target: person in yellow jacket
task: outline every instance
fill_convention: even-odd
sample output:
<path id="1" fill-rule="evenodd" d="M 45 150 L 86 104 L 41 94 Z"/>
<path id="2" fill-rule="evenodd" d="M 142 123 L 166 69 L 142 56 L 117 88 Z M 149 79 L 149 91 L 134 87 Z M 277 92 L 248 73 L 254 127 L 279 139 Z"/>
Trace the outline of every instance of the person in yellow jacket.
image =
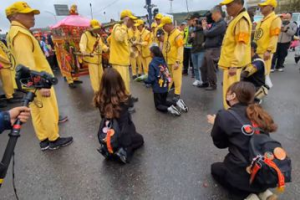
<path id="1" fill-rule="evenodd" d="M 124 81 L 126 89 L 129 94 L 131 94 L 130 85 L 130 75 L 129 71 L 130 61 L 130 46 L 129 42 L 128 29 L 132 27 L 134 25 L 134 21 L 138 18 L 134 16 L 130 10 L 125 10 L 121 12 L 121 24 L 116 24 L 113 28 L 110 41 L 110 57 L 109 61 L 113 68 L 117 70 L 120 74 L 122 78 Z M 134 102 L 138 101 L 138 99 L 136 98 L 131 97 Z"/>
<path id="2" fill-rule="evenodd" d="M 158 27 L 163 29 L 166 33 L 164 37 L 165 42 L 164 40 L 163 54 L 170 71 L 171 71 L 172 81 L 170 84 L 171 87 L 174 83 L 175 90 L 175 94 L 174 101 L 180 98 L 182 86 L 182 78 L 183 60 L 184 42 L 183 33 L 176 28 L 175 27 L 171 18 L 169 17 L 163 17 L 161 21 L 161 23 Z"/>
<path id="3" fill-rule="evenodd" d="M 6 103 L 11 104 L 16 103 L 20 103 L 22 98 L 16 95 L 14 89 L 14 78 L 12 75 L 12 71 L 13 69 L 11 65 L 12 65 L 9 58 L 9 51 L 5 44 L 1 41 L 0 42 L 0 79 L 2 83 L 4 93 L 5 101 L 3 101 L 0 107 L 5 107 Z"/>
<path id="4" fill-rule="evenodd" d="M 260 9 L 262 14 L 263 14 L 264 18 L 257 24 L 256 29 L 254 36 L 254 40 L 258 46 L 257 50 L 257 54 L 265 61 L 266 65 L 266 75 L 270 75 L 273 55 L 276 51 L 277 47 L 278 38 L 280 34 L 281 30 L 281 21 L 280 17 L 277 16 L 274 11 L 277 6 L 277 1 L 275 0 L 267 0 L 264 2 L 259 4 Z"/>
<path id="5" fill-rule="evenodd" d="M 94 19 L 90 21 L 90 30 L 85 31 L 82 35 L 81 38 L 79 46 L 80 46 L 80 50 L 83 55 L 83 62 L 86 62 L 88 65 L 89 72 L 92 89 L 93 89 L 94 93 L 98 92 L 100 88 L 99 88 L 101 80 L 103 74 L 102 57 L 102 52 L 106 52 L 108 51 L 108 47 L 103 43 L 102 39 L 99 34 L 100 34 L 101 28 L 100 22 Z"/>
<path id="6" fill-rule="evenodd" d="M 156 36 L 157 30 L 156 32 L 157 26 L 156 22 L 153 22 L 151 25 L 151 37 L 154 44 L 157 39 Z"/>
<path id="7" fill-rule="evenodd" d="M 142 66 L 143 64 L 144 73 L 147 74 L 148 74 L 148 68 L 150 63 L 152 59 L 151 58 L 150 47 L 152 44 L 151 32 L 146 29 L 143 20 L 137 20 L 134 26 L 136 26 L 139 31 L 140 35 L 140 39 L 136 44 L 140 46 L 141 50 Z"/>
<path id="8" fill-rule="evenodd" d="M 154 17 L 155 21 L 156 27 L 153 34 L 154 34 L 155 37 L 157 33 L 158 28 L 159 29 L 161 29 L 161 27 L 159 28 L 160 25 L 163 17 L 164 16 L 160 13 L 159 13 Z M 158 42 L 157 38 L 154 38 L 153 42 L 157 44 L 158 44 Z"/>
<path id="9" fill-rule="evenodd" d="M 251 37 L 252 23 L 249 15 L 243 7 L 244 1 L 242 0 L 225 0 L 219 5 L 226 5 L 228 15 L 233 18 L 228 25 L 228 27 L 224 37 L 222 46 L 221 51 L 220 59 L 218 65 L 223 71 L 223 102 L 225 110 L 230 107 L 227 103 L 227 98 L 226 96 L 228 88 L 234 83 L 240 81 L 240 77 L 242 69 L 251 63 Z"/>
<path id="10" fill-rule="evenodd" d="M 8 46 L 15 59 L 16 62 L 14 67 L 21 64 L 33 70 L 46 72 L 53 75 L 51 68 L 38 42 L 31 33 L 29 29 L 35 26 L 35 15 L 41 14 L 39 10 L 33 9 L 25 2 L 16 2 L 7 8 L 8 17 L 11 23 L 11 26 L 7 36 L 7 40 Z M 40 141 L 40 146 L 41 150 L 48 150 L 46 149 L 54 150 L 68 145 L 72 143 L 73 139 L 72 137 L 61 138 L 59 135 L 59 130 L 58 126 L 59 116 L 56 96 L 54 88 L 49 89 L 41 89 L 36 92 L 35 102 L 40 102 L 30 104 L 33 125 L 37 136 Z"/>
<path id="11" fill-rule="evenodd" d="M 140 39 L 140 33 L 136 26 L 132 26 L 128 31 L 129 40 L 131 48 L 131 55 L 130 60 L 132 71 L 132 78 L 134 79 L 141 75 L 143 71 L 142 66 L 140 51 L 140 47 L 137 45 L 136 44 Z"/>

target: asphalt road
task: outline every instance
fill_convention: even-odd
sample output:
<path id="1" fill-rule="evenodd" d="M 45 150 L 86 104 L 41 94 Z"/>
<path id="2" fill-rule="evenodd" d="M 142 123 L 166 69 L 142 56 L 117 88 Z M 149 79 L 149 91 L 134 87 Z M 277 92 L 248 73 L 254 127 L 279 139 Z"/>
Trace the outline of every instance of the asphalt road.
<path id="1" fill-rule="evenodd" d="M 136 105 L 137 112 L 132 116 L 138 131 L 144 136 L 145 146 L 136 152 L 131 163 L 126 165 L 107 161 L 96 151 L 99 145 L 96 136 L 100 120 L 99 112 L 92 106 L 93 94 L 88 77 L 83 77 L 84 84 L 78 88 L 71 90 L 60 76 L 59 83 L 56 87 L 57 94 L 61 111 L 69 116 L 70 121 L 60 126 L 60 136 L 73 136 L 75 141 L 72 145 L 56 151 L 41 152 L 31 122 L 26 124 L 22 130 L 22 135 L 18 142 L 16 150 L 16 186 L 21 200 L 81 200 L 150 199 L 167 199 L 182 200 L 189 199 L 212 200 L 234 200 L 240 198 L 229 193 L 216 183 L 210 175 L 210 165 L 214 162 L 222 161 L 228 150 L 219 150 L 214 147 L 210 135 L 211 126 L 206 123 L 206 115 L 215 113 L 222 107 L 221 86 L 217 91 L 209 92 L 191 86 L 193 80 L 189 77 L 184 77 L 183 92 L 182 97 L 190 108 L 189 113 L 183 115 L 179 118 L 157 112 L 154 107 L 152 92 L 139 83 L 132 83 L 133 95 L 139 97 L 139 101 Z M 290 55 L 284 74 L 279 72 L 272 74 L 274 86 L 263 105 L 274 117 L 279 126 L 279 131 L 272 136 L 282 142 L 293 162 L 293 182 L 287 185 L 286 191 L 279 199 L 290 200 L 299 199 L 300 191 L 300 159 L 299 155 L 300 147 L 300 74 Z M 0 191 L 1 200 L 15 200 L 12 187 L 11 168 Z M 7 133 L 2 133 L 0 143 L 0 156 L 4 150 L 8 138 Z"/>

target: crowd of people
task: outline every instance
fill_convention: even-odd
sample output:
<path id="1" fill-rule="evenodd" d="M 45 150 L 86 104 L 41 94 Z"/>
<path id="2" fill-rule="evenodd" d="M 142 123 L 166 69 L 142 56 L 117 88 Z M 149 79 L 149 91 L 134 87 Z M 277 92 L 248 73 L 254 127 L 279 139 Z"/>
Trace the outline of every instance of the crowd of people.
<path id="1" fill-rule="evenodd" d="M 142 146 L 144 142 L 143 137 L 136 130 L 131 114 L 135 111 L 134 104 L 139 101 L 137 97 L 133 97 L 130 85 L 132 80 L 142 80 L 147 87 L 153 87 L 154 106 L 159 112 L 180 116 L 182 112 L 188 112 L 188 107 L 182 99 L 182 83 L 183 75 L 188 75 L 191 66 L 194 86 L 210 91 L 217 91 L 217 72 L 222 69 L 223 104 L 224 108 L 215 115 L 208 115 L 208 122 L 213 125 L 212 136 L 215 146 L 219 148 L 229 148 L 229 153 L 223 162 L 213 164 L 211 170 L 212 175 L 220 184 L 234 192 L 239 192 L 249 197 L 244 199 L 276 199 L 276 195 L 263 185 L 249 185 L 250 174 L 245 170 L 245 165 L 240 165 L 231 149 L 236 148 L 249 158 L 248 145 L 250 137 L 242 133 L 239 121 L 230 114 L 231 109 L 235 111 L 251 124 L 255 123 L 267 134 L 276 131 L 277 127 L 270 115 L 259 105 L 272 86 L 270 79 L 270 72 L 276 70 L 283 71 L 285 58 L 292 38 L 297 32 L 297 25 L 291 22 L 291 14 L 286 14 L 282 19 L 275 14 L 277 0 L 267 0 L 259 4 L 260 10 L 264 17 L 255 27 L 248 13 L 244 7 L 244 0 L 225 0 L 219 5 L 214 7 L 211 11 L 210 17 L 195 13 L 188 17 L 188 21 L 177 28 L 170 17 L 157 14 L 154 21 L 148 29 L 144 21 L 138 18 L 129 10 L 122 11 L 120 17 L 121 21 L 114 26 L 106 44 L 102 40 L 100 35 L 101 23 L 93 18 L 90 23 L 90 29 L 83 33 L 79 44 L 84 62 L 88 63 L 91 85 L 94 92 L 94 104 L 100 111 L 105 127 L 100 127 L 99 132 L 107 134 L 109 129 L 106 125 L 109 120 L 115 119 L 120 133 L 118 145 L 112 149 L 109 145 L 101 144 L 99 151 L 106 159 L 113 153 L 123 164 L 129 162 L 135 150 Z M 16 65 L 21 64 L 33 70 L 44 71 L 54 75 L 49 63 L 53 63 L 53 53 L 49 39 L 43 40 L 40 35 L 34 35 L 29 31 L 34 25 L 35 16 L 40 14 L 40 10 L 32 9 L 26 2 L 17 2 L 6 8 L 6 15 L 11 25 L 10 29 L 7 35 L 7 45 L 0 43 L 0 71 L 3 89 L 8 103 L 21 101 L 21 97 L 15 94 L 16 84 L 14 78 Z M 40 143 L 41 150 L 54 150 L 72 143 L 73 137 L 60 138 L 58 124 L 60 120 L 58 105 L 54 88 L 49 89 L 41 89 L 36 92 L 36 98 L 43 106 L 32 103 L 29 109 L 23 107 L 0 113 L 1 131 L 12 126 L 18 115 L 23 122 L 27 121 L 30 111 L 34 128 Z M 101 52 L 109 52 L 109 62 L 112 67 L 103 70 Z M 221 6 L 226 6 L 227 14 L 231 19 L 227 24 Z M 130 65 L 132 70 L 132 77 L 130 73 Z"/>

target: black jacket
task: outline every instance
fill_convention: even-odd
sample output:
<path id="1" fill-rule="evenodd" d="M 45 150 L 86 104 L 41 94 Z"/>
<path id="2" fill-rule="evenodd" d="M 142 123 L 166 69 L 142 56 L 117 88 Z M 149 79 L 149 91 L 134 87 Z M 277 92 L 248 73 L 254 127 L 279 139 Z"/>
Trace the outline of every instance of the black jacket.
<path id="1" fill-rule="evenodd" d="M 229 152 L 225 158 L 224 163 L 227 169 L 228 173 L 226 174 L 226 178 L 231 184 L 235 188 L 246 191 L 249 191 L 249 187 L 253 191 L 264 191 L 263 186 L 257 185 L 249 185 L 249 181 L 250 175 L 246 171 L 247 164 L 240 160 L 238 154 L 237 156 L 236 150 L 243 154 L 243 155 L 248 161 L 250 155 L 249 151 L 249 147 L 250 137 L 242 133 L 241 129 L 242 125 L 240 123 L 229 111 L 225 110 L 220 110 L 216 117 L 215 123 L 212 130 L 211 135 L 215 146 L 221 149 L 228 148 Z M 247 117 L 246 111 L 247 105 L 240 104 L 236 104 L 229 110 L 234 110 L 241 118 L 244 122 L 251 124 L 250 120 Z"/>
<path id="2" fill-rule="evenodd" d="M 188 42 L 192 44 L 191 54 L 192 53 L 198 53 L 204 51 L 204 45 L 203 47 L 204 39 L 203 29 L 201 29 L 203 28 L 199 29 L 195 31 L 194 30 L 195 36 L 194 38 L 191 37 Z"/>
<path id="3" fill-rule="evenodd" d="M 10 116 L 8 112 L 0 112 L 0 133 L 1 133 L 5 130 L 7 130 L 12 128 L 11 125 Z"/>
<path id="4" fill-rule="evenodd" d="M 203 31 L 205 38 L 205 43 L 204 47 L 207 49 L 212 48 L 217 48 L 222 46 L 223 39 L 226 31 L 227 25 L 227 23 L 222 19 L 217 22 L 213 23 L 211 28 Z"/>

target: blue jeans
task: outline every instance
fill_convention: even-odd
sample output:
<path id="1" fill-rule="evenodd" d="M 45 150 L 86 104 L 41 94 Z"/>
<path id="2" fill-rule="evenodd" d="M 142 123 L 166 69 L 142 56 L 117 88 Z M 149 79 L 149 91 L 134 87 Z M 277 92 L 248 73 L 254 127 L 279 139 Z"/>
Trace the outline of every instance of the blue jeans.
<path id="1" fill-rule="evenodd" d="M 202 65 L 204 57 L 204 53 L 206 52 L 199 52 L 197 53 L 192 53 L 192 60 L 194 68 L 195 79 L 199 81 L 201 81 L 201 73 L 200 68 Z"/>

